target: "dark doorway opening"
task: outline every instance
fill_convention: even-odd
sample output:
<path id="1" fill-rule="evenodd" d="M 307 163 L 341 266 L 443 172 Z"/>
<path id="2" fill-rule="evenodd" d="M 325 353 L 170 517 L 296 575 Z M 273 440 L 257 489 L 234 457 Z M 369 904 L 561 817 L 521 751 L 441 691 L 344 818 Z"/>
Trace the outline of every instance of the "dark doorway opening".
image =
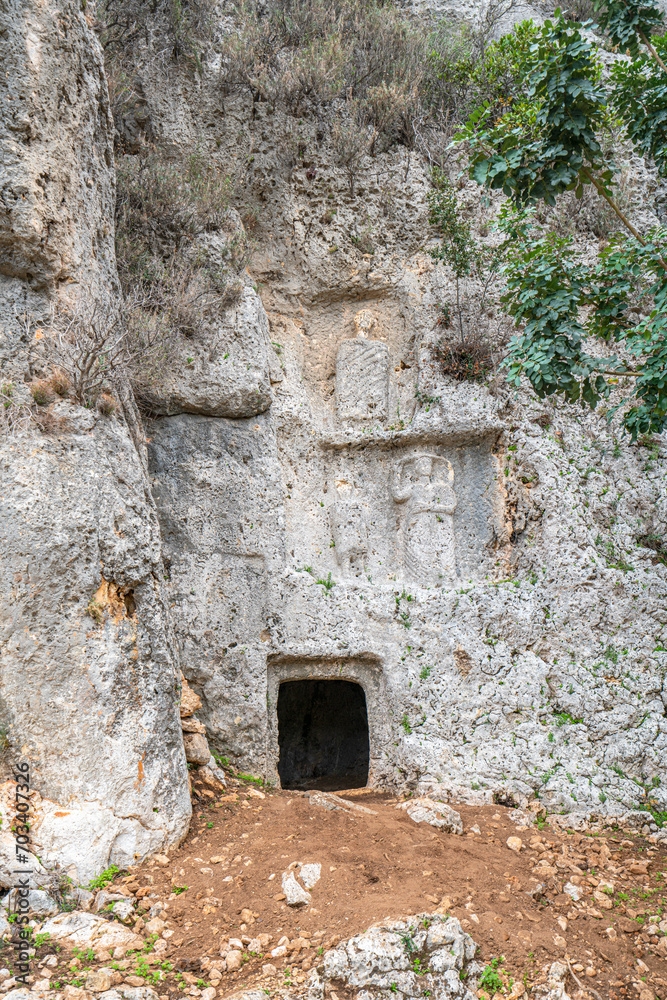
<path id="1" fill-rule="evenodd" d="M 282 787 L 286 789 L 314 789 L 329 791 L 365 787 L 368 780 L 370 746 L 366 700 L 363 688 L 357 683 L 341 680 L 313 680 L 284 681 L 279 688 L 277 705 L 279 756 L 278 771 Z"/>

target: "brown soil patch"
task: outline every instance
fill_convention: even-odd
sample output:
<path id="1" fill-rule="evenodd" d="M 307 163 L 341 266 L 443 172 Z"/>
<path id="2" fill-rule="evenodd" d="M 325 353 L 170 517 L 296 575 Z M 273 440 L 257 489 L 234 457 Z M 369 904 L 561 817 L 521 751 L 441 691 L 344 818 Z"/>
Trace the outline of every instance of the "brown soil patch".
<path id="1" fill-rule="evenodd" d="M 667 851 L 618 830 L 597 837 L 536 826 L 519 832 L 503 806 L 459 807 L 466 831 L 463 836 L 450 835 L 411 820 L 390 795 L 347 793 L 350 798 L 376 811 L 376 815 L 329 812 L 296 792 L 266 791 L 238 782 L 223 796 L 197 807 L 187 841 L 163 863 L 155 860 L 116 877 L 116 885 L 125 885 L 146 909 L 160 900 L 167 901 L 168 960 L 185 974 L 178 981 L 169 970 L 155 987 L 162 996 L 177 996 L 193 986 L 209 985 L 210 962 L 219 957 L 221 944 L 233 937 L 273 936 L 264 956 L 250 956 L 239 972 L 222 974 L 218 996 L 258 982 L 271 991 L 288 980 L 299 983 L 320 960 L 321 950 L 384 919 L 437 910 L 455 915 L 480 946 L 479 959 L 485 963 L 502 954 L 502 968 L 518 982 L 534 983 L 549 964 L 567 954 L 577 977 L 605 998 L 637 997 L 649 987 L 653 997 L 667 998 L 667 955 L 649 922 L 650 916 L 667 917 Z M 292 862 L 320 862 L 323 876 L 312 890 L 312 905 L 298 910 L 288 907 L 282 898 L 281 875 Z M 284 937 L 303 942 L 284 959 L 272 959 L 267 953 Z M 524 845 L 518 854 L 506 847 L 507 837 L 520 836 Z M 562 890 L 568 881 L 583 892 L 578 903 Z M 269 962 L 278 968 L 278 977 L 262 978 L 262 964 Z M 578 987 L 570 977 L 568 991 L 576 997 Z M 467 832 L 477 823 L 481 834 Z M 123 978 L 134 970 L 121 968 Z"/>

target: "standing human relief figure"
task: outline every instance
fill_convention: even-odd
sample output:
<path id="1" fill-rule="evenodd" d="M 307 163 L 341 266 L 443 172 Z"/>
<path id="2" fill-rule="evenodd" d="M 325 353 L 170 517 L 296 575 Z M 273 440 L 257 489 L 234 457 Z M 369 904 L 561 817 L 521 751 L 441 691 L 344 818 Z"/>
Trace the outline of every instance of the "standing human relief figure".
<path id="1" fill-rule="evenodd" d="M 406 504 L 403 520 L 403 567 L 406 578 L 421 585 L 453 585 L 457 577 L 453 516 L 457 505 L 453 487 L 454 473 L 451 463 L 439 455 L 425 453 L 402 459 L 396 467 L 392 484 L 392 497 L 398 505 Z"/>
<path id="2" fill-rule="evenodd" d="M 330 509 L 330 519 L 336 558 L 345 578 L 349 576 L 359 576 L 363 570 L 363 559 L 367 552 L 367 530 L 362 507 L 357 498 L 353 486 L 344 479 L 336 483 L 337 500 Z"/>

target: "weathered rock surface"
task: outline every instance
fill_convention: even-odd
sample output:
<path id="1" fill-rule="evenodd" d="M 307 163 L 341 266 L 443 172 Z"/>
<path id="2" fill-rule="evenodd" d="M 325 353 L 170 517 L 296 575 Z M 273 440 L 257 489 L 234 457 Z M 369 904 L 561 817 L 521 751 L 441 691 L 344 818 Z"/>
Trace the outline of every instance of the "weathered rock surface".
<path id="1" fill-rule="evenodd" d="M 475 977 L 480 968 L 474 960 L 476 945 L 470 936 L 463 932 L 458 920 L 430 914 L 423 914 L 408 919 L 375 926 L 327 952 L 324 957 L 324 981 L 346 988 L 367 991 L 372 995 L 390 999 L 396 992 L 412 997 L 423 996 L 423 990 L 428 989 L 436 996 L 456 996 L 466 1000 L 473 1000 Z"/>
<path id="2" fill-rule="evenodd" d="M 399 804 L 396 808 L 405 810 L 410 818 L 417 823 L 424 822 L 434 827 L 459 835 L 463 833 L 463 824 L 460 814 L 444 803 L 425 798 L 418 798 Z"/>
<path id="3" fill-rule="evenodd" d="M 171 579 L 168 584 L 184 673 L 203 700 L 201 717 L 214 752 L 230 751 L 238 766 L 278 782 L 278 692 L 286 680 L 340 677 L 363 686 L 368 711 L 371 783 L 478 801 L 511 795 L 520 807 L 538 793 L 549 810 L 619 815 L 636 803 L 636 785 L 621 774 L 659 775 L 667 745 L 665 667 L 667 578 L 663 566 L 639 539 L 666 531 L 664 481 L 667 451 L 661 441 L 647 470 L 648 452 L 619 442 L 602 417 L 549 406 L 522 392 L 513 398 L 500 383 L 487 386 L 456 382 L 444 375 L 433 357 L 437 304 L 453 299 L 451 275 L 422 251 L 428 224 L 428 171 L 418 156 L 398 150 L 362 161 L 353 196 L 314 125 L 300 123 L 311 166 L 275 174 L 290 117 L 232 96 L 215 142 L 253 157 L 245 194 L 256 198 L 263 229 L 250 270 L 261 283 L 274 352 L 271 408 L 256 418 L 208 421 L 185 415 L 158 418 L 151 427 L 150 468 Z M 189 130 L 164 111 L 168 96 L 155 97 L 168 141 L 186 145 L 194 122 L 206 120 L 218 97 L 204 86 L 195 93 L 184 86 Z M 473 183 L 458 189 L 459 201 L 481 233 L 496 209 L 482 207 Z M 362 255 L 352 239 L 361 209 L 377 237 L 372 257 Z M 380 191 L 391 192 L 392 213 L 386 215 Z M 323 222 L 333 198 L 337 213 Z"/>
<path id="4" fill-rule="evenodd" d="M 9 757 L 30 762 L 35 813 L 30 830 L 34 848 L 46 864 L 56 859 L 82 880 L 114 862 L 122 866 L 183 837 L 190 815 L 186 767 L 177 709 L 177 669 L 162 581 L 159 529 L 143 465 L 143 447 L 132 406 L 108 418 L 69 403 L 56 403 L 50 416 L 52 433 L 42 432 L 26 418 L 13 436 L 0 434 L 0 543 L 3 553 L 0 583 L 1 722 L 10 745 Z M 37 373 L 48 373 L 53 314 L 67 304 L 85 314 L 95 303 L 111 309 L 118 292 L 113 243 L 114 187 L 111 120 L 101 49 L 80 5 L 73 0 L 19 1 L 0 11 L 0 49 L 5 70 L 0 87 L 0 138 L 3 160 L 3 207 L 0 213 L 0 368 L 14 408 L 33 403 L 25 383 Z M 4 829 L 9 826 L 13 785 L 0 796 Z"/>
<path id="5" fill-rule="evenodd" d="M 29 915 L 41 918 L 53 915 L 59 912 L 59 907 L 56 901 L 46 892 L 40 889 L 33 889 L 28 892 L 27 899 Z M 12 890 L 9 895 L 9 904 L 8 908 L 10 912 L 17 912 L 18 895 L 16 890 Z"/>
<path id="6" fill-rule="evenodd" d="M 207 764 L 211 756 L 210 750 L 205 736 L 200 733 L 195 733 L 185 732 L 183 735 L 186 759 L 190 763 L 194 763 L 203 765 Z"/>
<path id="7" fill-rule="evenodd" d="M 151 409 L 154 413 L 168 415 L 183 413 L 199 414 L 210 417 L 247 418 L 265 412 L 271 404 L 268 351 L 270 351 L 268 321 L 260 298 L 252 288 L 246 287 L 242 291 L 238 302 L 224 310 L 217 318 L 211 321 L 205 336 L 190 340 L 183 349 L 181 358 L 151 398 Z"/>
<path id="8" fill-rule="evenodd" d="M 339 810 L 350 813 L 357 813 L 375 815 L 375 811 L 361 804 L 334 794 L 318 791 L 313 791 L 304 793 L 311 803 L 329 811 L 334 811 Z"/>
<path id="9" fill-rule="evenodd" d="M 297 880 L 293 871 L 289 871 L 282 874 L 282 888 L 285 895 L 285 900 L 288 906 L 297 907 L 310 904 L 311 900 L 311 896 Z"/>
<path id="10" fill-rule="evenodd" d="M 320 880 L 321 874 L 321 863 L 306 863 L 298 866 L 299 878 L 308 891 Z"/>
<path id="11" fill-rule="evenodd" d="M 141 948 L 144 942 L 143 938 L 120 924 L 89 913 L 75 911 L 50 918 L 42 925 L 42 933 L 48 933 L 53 940 L 61 941 L 71 947 L 91 947 L 96 951 L 112 951 L 115 947 Z"/>

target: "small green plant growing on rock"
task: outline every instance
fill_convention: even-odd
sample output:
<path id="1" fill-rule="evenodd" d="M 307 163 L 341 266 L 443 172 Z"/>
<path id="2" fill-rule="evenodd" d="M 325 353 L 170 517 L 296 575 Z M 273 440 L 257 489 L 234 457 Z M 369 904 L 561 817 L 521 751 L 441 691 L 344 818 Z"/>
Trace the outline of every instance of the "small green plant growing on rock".
<path id="1" fill-rule="evenodd" d="M 416 950 L 413 934 L 412 930 L 408 930 L 405 934 L 401 935 L 401 940 L 407 953 L 410 954 Z"/>
<path id="2" fill-rule="evenodd" d="M 116 865 L 112 864 L 108 868 L 92 879 L 87 887 L 89 891 L 104 888 L 107 884 L 111 883 L 120 870 Z M 95 958 L 91 951 L 91 961 Z"/>
<path id="3" fill-rule="evenodd" d="M 86 608 L 86 612 L 97 624 L 101 624 L 104 618 L 104 606 L 92 597 Z"/>
<path id="4" fill-rule="evenodd" d="M 326 579 L 317 579 L 316 583 L 323 586 L 325 594 L 329 593 L 335 585 L 335 581 L 332 580 L 330 571 Z"/>

